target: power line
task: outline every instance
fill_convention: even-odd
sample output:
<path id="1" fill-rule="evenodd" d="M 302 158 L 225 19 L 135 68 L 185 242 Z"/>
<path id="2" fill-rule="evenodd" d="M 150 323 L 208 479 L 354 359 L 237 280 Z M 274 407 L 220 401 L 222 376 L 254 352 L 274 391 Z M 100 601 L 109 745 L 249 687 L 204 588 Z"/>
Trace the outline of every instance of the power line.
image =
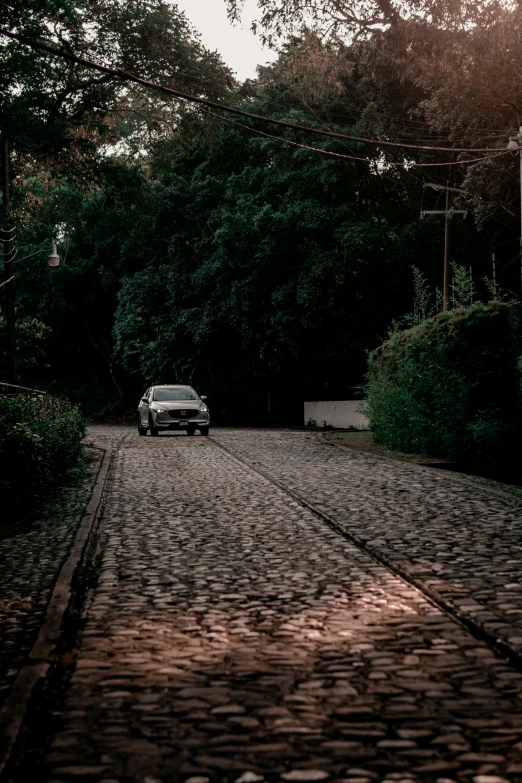
<path id="1" fill-rule="evenodd" d="M 499 154 L 499 148 L 455 148 L 418 145 L 374 139 L 337 132 L 325 130 L 259 114 L 218 102 L 204 97 L 196 96 L 174 88 L 161 85 L 142 78 L 130 72 L 98 63 L 58 49 L 49 45 L 10 31 L 0 29 L 0 34 L 36 49 L 62 58 L 86 67 L 111 75 L 123 81 L 129 81 L 190 103 L 198 104 L 222 111 L 239 115 L 255 120 L 326 137 L 334 138 L 387 147 L 451 153 L 494 153 Z"/>
<path id="2" fill-rule="evenodd" d="M 203 111 L 212 116 L 265 137 L 295 146 L 308 150 L 336 157 L 370 163 L 378 163 L 379 161 L 374 158 L 360 157 L 323 149 L 293 141 L 280 136 L 276 136 L 252 127 L 240 122 L 224 117 L 204 108 Z M 407 168 L 412 167 L 424 167 L 464 165 L 502 155 L 510 154 L 508 150 L 499 152 L 495 155 L 484 156 L 464 161 L 456 161 L 433 163 L 399 162 L 386 161 L 386 166 L 393 165 Z"/>
<path id="3" fill-rule="evenodd" d="M 237 122 L 230 121 L 239 126 L 261 134 L 267 137 L 272 138 L 311 150 L 340 157 L 371 163 L 376 161 L 370 158 L 338 153 L 311 146 L 289 141 L 283 138 L 259 131 Z M 268 69 L 272 68 L 277 72 L 282 83 L 288 89 L 300 100 L 308 111 L 313 115 L 316 120 L 321 121 L 317 113 L 286 79 L 277 61 L 269 64 Z M 445 166 L 452 165 L 461 165 L 464 161 L 458 161 L 454 162 L 446 162 L 437 164 L 429 163 L 410 163 L 409 166 L 426 167 L 441 165 Z M 451 142 L 447 135 L 436 135 L 434 134 L 429 137 L 420 139 L 417 137 L 416 141 L 425 141 L 430 142 L 440 140 Z M 266 55 L 266 51 L 253 35 L 241 23 L 241 27 L 250 37 L 262 52 Z M 415 130 L 404 125 L 402 129 L 405 133 L 403 140 L 408 138 L 406 134 L 411 133 L 415 133 Z M 467 163 L 473 163 L 486 159 L 491 156 L 487 156 L 465 161 Z M 387 165 L 400 166 L 405 166 L 404 162 L 393 162 L 387 161 Z M 423 130 L 429 133 L 429 128 L 426 127 L 426 122 L 419 120 L 417 122 L 423 126 Z M 501 134 L 492 135 L 492 138 L 498 138 Z M 347 144 L 343 145 L 349 150 L 352 151 Z M 329 122 L 326 127 L 331 130 Z M 393 122 L 395 128 L 397 123 Z M 398 136 L 398 141 L 402 138 Z M 214 116 L 218 116 L 210 112 Z M 503 132 L 503 136 L 507 135 Z"/>
<path id="4" fill-rule="evenodd" d="M 396 119 L 393 120 L 393 127 L 400 131 L 402 126 L 402 130 L 406 133 L 395 137 L 396 141 L 407 140 L 410 133 L 415 134 L 418 129 L 414 126 L 419 124 L 428 135 L 423 137 L 416 136 L 416 141 L 427 142 L 429 147 L 436 149 L 428 143 L 437 141 L 450 142 L 456 142 L 457 138 L 449 138 L 449 134 L 430 132 L 429 124 L 427 127 L 426 120 L 409 117 L 400 120 L 398 125 Z M 31 24 L 40 28 L 46 35 L 50 35 L 60 41 L 60 37 L 42 23 L 37 21 L 26 13 L 22 12 L 5 2 L 4 0 L 0 0 L 0 5 L 12 12 L 15 12 Z M 513 129 L 473 128 L 473 132 L 478 135 L 477 142 L 490 138 L 492 139 L 503 138 Z M 277 62 L 273 62 L 268 66 L 274 68 L 283 80 L 283 84 L 301 100 L 307 110 L 311 112 L 317 121 L 322 121 L 315 111 L 296 91 L 290 83 L 286 82 Z M 224 82 L 221 83 L 214 80 L 177 70 L 175 75 L 180 75 L 189 78 L 207 82 L 222 87 L 227 86 Z M 76 42 L 75 47 L 81 52 L 98 60 L 109 68 L 113 67 L 110 62 L 91 54 L 89 50 L 84 47 L 80 46 Z M 252 35 L 250 31 L 241 24 L 242 29 L 248 34 L 259 49 L 266 55 L 266 51 L 256 38 Z M 487 158 L 479 158 L 469 162 L 473 162 Z M 483 151 L 476 148 L 469 148 L 475 151 Z M 468 128 L 468 135 L 471 135 L 471 128 Z M 466 131 L 465 130 L 462 135 L 465 139 Z M 329 123 L 326 128 L 331 131 Z M 439 165 L 450 165 L 448 162 Z M 454 151 L 457 148 L 447 148 Z M 421 164 L 427 166 L 436 164 Z M 408 127 L 409 123 L 413 127 Z M 376 139 L 374 143 L 379 143 Z M 347 149 L 351 149 L 347 144 Z M 356 158 L 362 160 L 364 158 Z"/>
<path id="5" fill-rule="evenodd" d="M 203 110 L 213 116 L 219 117 L 223 120 L 242 128 L 279 141 L 283 143 L 287 143 L 319 153 L 332 155 L 338 157 L 364 162 L 370 164 L 376 162 L 375 159 L 347 154 L 336 153 L 332 151 L 308 145 L 301 144 L 264 132 L 230 119 L 215 114 L 207 109 Z M 308 111 L 313 114 L 316 120 L 321 121 L 321 119 L 313 108 L 295 89 L 286 79 L 277 61 L 267 66 L 276 70 L 282 82 L 303 104 Z M 242 29 L 247 32 L 259 49 L 266 55 L 266 51 L 253 35 L 241 24 Z M 400 166 L 404 167 L 405 163 L 393 162 L 387 161 L 387 165 Z M 343 141 L 343 146 L 352 153 L 353 151 L 350 146 Z M 460 162 L 443 163 L 439 165 L 460 165 Z M 381 175 L 392 181 L 390 177 L 385 173 L 381 171 Z M 414 167 L 425 165 L 429 166 L 434 164 L 420 164 L 414 163 Z M 331 130 L 329 123 L 327 128 Z"/>
<path id="6" fill-rule="evenodd" d="M 268 67 L 274 68 L 277 72 L 283 83 L 302 103 L 309 112 L 314 116 L 315 120 L 321 122 L 321 119 L 312 106 L 310 106 L 303 96 L 298 93 L 295 89 L 286 79 L 277 61 L 276 61 Z M 263 47 L 252 34 L 251 31 L 246 29 L 240 21 L 242 29 L 247 32 L 250 37 L 262 52 L 266 55 L 266 51 Z M 365 160 L 369 161 L 369 159 L 355 156 L 346 155 L 346 157 L 351 157 L 358 160 Z M 350 146 L 343 142 L 343 146 L 351 152 L 353 152 Z M 328 123 L 327 125 L 328 130 L 332 130 Z"/>

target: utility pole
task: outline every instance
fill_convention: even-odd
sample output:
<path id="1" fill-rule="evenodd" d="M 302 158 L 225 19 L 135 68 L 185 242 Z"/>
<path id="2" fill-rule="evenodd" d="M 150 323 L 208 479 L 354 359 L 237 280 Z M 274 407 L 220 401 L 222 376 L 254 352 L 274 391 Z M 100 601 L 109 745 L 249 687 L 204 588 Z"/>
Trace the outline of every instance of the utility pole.
<path id="1" fill-rule="evenodd" d="M 445 218 L 444 258 L 443 275 L 443 307 L 444 311 L 449 310 L 449 280 L 450 276 L 449 265 L 449 238 L 450 224 L 449 220 L 450 200 L 450 191 L 447 186 L 446 191 Z"/>
<path id="2" fill-rule="evenodd" d="M 521 296 L 522 294 L 522 127 L 520 125 L 518 135 L 509 137 L 509 142 L 506 148 L 519 156 L 520 196 L 520 260 L 521 282 Z"/>
<path id="3" fill-rule="evenodd" d="M 443 214 L 445 217 L 444 258 L 443 273 L 443 307 L 444 311 L 449 310 L 450 259 L 449 250 L 450 220 L 453 214 L 462 214 L 467 215 L 467 210 L 453 209 L 451 207 L 450 192 L 456 192 L 462 194 L 467 195 L 467 191 L 457 188 L 430 183 L 424 183 L 423 188 L 429 187 L 441 191 L 445 191 L 446 197 L 445 210 L 425 210 L 421 211 L 421 220 L 426 215 L 434 214 L 435 215 Z"/>
<path id="4" fill-rule="evenodd" d="M 16 384 L 18 380 L 15 322 L 13 254 L 13 229 L 7 228 L 10 218 L 10 189 L 9 166 L 9 148 L 8 139 L 4 132 L 1 139 L 2 187 L 4 227 L 2 231 L 4 272 L 5 304 L 5 310 L 7 345 L 8 372 L 7 381 L 12 384 Z"/>
<path id="5" fill-rule="evenodd" d="M 497 294 L 496 273 L 496 259 L 494 251 L 492 254 L 492 267 L 493 283 L 493 287 L 494 297 L 496 298 Z"/>
<path id="6" fill-rule="evenodd" d="M 522 295 L 522 125 L 519 128 L 519 133 L 517 138 L 517 142 L 519 146 L 519 159 L 520 181 L 520 214 L 521 218 L 520 231 L 520 263 L 521 285 L 521 297 Z"/>

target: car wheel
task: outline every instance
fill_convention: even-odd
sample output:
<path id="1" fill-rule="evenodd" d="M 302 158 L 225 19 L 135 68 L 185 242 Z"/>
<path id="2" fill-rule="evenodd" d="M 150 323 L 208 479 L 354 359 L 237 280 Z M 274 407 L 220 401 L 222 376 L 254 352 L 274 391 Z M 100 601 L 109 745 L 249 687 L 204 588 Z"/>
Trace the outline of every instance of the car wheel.
<path id="1" fill-rule="evenodd" d="M 190 426 L 188 427 L 187 428 L 187 434 L 193 436 L 195 433 L 196 428 L 194 426 Z"/>
<path id="2" fill-rule="evenodd" d="M 200 432 L 202 436 L 208 436 L 209 434 L 209 426 L 204 426 L 206 427 L 200 427 Z"/>
<path id="3" fill-rule="evenodd" d="M 149 415 L 149 427 L 151 436 L 158 436 L 158 432 L 159 432 L 158 428 L 153 425 L 153 421 L 152 416 Z"/>
<path id="4" fill-rule="evenodd" d="M 138 435 L 141 436 L 145 436 L 147 433 L 148 428 L 143 426 L 142 426 L 140 417 L 138 417 Z"/>

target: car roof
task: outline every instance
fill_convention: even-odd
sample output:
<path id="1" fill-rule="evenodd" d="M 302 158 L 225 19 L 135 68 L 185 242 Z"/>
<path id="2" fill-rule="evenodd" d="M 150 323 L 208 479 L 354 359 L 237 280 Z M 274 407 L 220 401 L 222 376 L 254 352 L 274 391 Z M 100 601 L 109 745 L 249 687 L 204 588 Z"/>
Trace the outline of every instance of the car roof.
<path id="1" fill-rule="evenodd" d="M 151 387 L 154 388 L 192 388 L 192 387 L 188 385 L 172 384 L 158 384 Z"/>

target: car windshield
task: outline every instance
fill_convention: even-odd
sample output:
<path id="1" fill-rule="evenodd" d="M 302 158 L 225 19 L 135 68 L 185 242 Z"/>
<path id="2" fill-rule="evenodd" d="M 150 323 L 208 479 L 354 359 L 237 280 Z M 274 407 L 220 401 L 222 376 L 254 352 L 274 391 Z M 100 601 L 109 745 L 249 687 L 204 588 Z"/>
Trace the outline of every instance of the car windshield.
<path id="1" fill-rule="evenodd" d="M 153 401 L 173 401 L 192 400 L 196 400 L 199 398 L 191 388 L 169 387 L 165 387 L 163 388 L 158 388 L 154 389 L 153 396 Z"/>

